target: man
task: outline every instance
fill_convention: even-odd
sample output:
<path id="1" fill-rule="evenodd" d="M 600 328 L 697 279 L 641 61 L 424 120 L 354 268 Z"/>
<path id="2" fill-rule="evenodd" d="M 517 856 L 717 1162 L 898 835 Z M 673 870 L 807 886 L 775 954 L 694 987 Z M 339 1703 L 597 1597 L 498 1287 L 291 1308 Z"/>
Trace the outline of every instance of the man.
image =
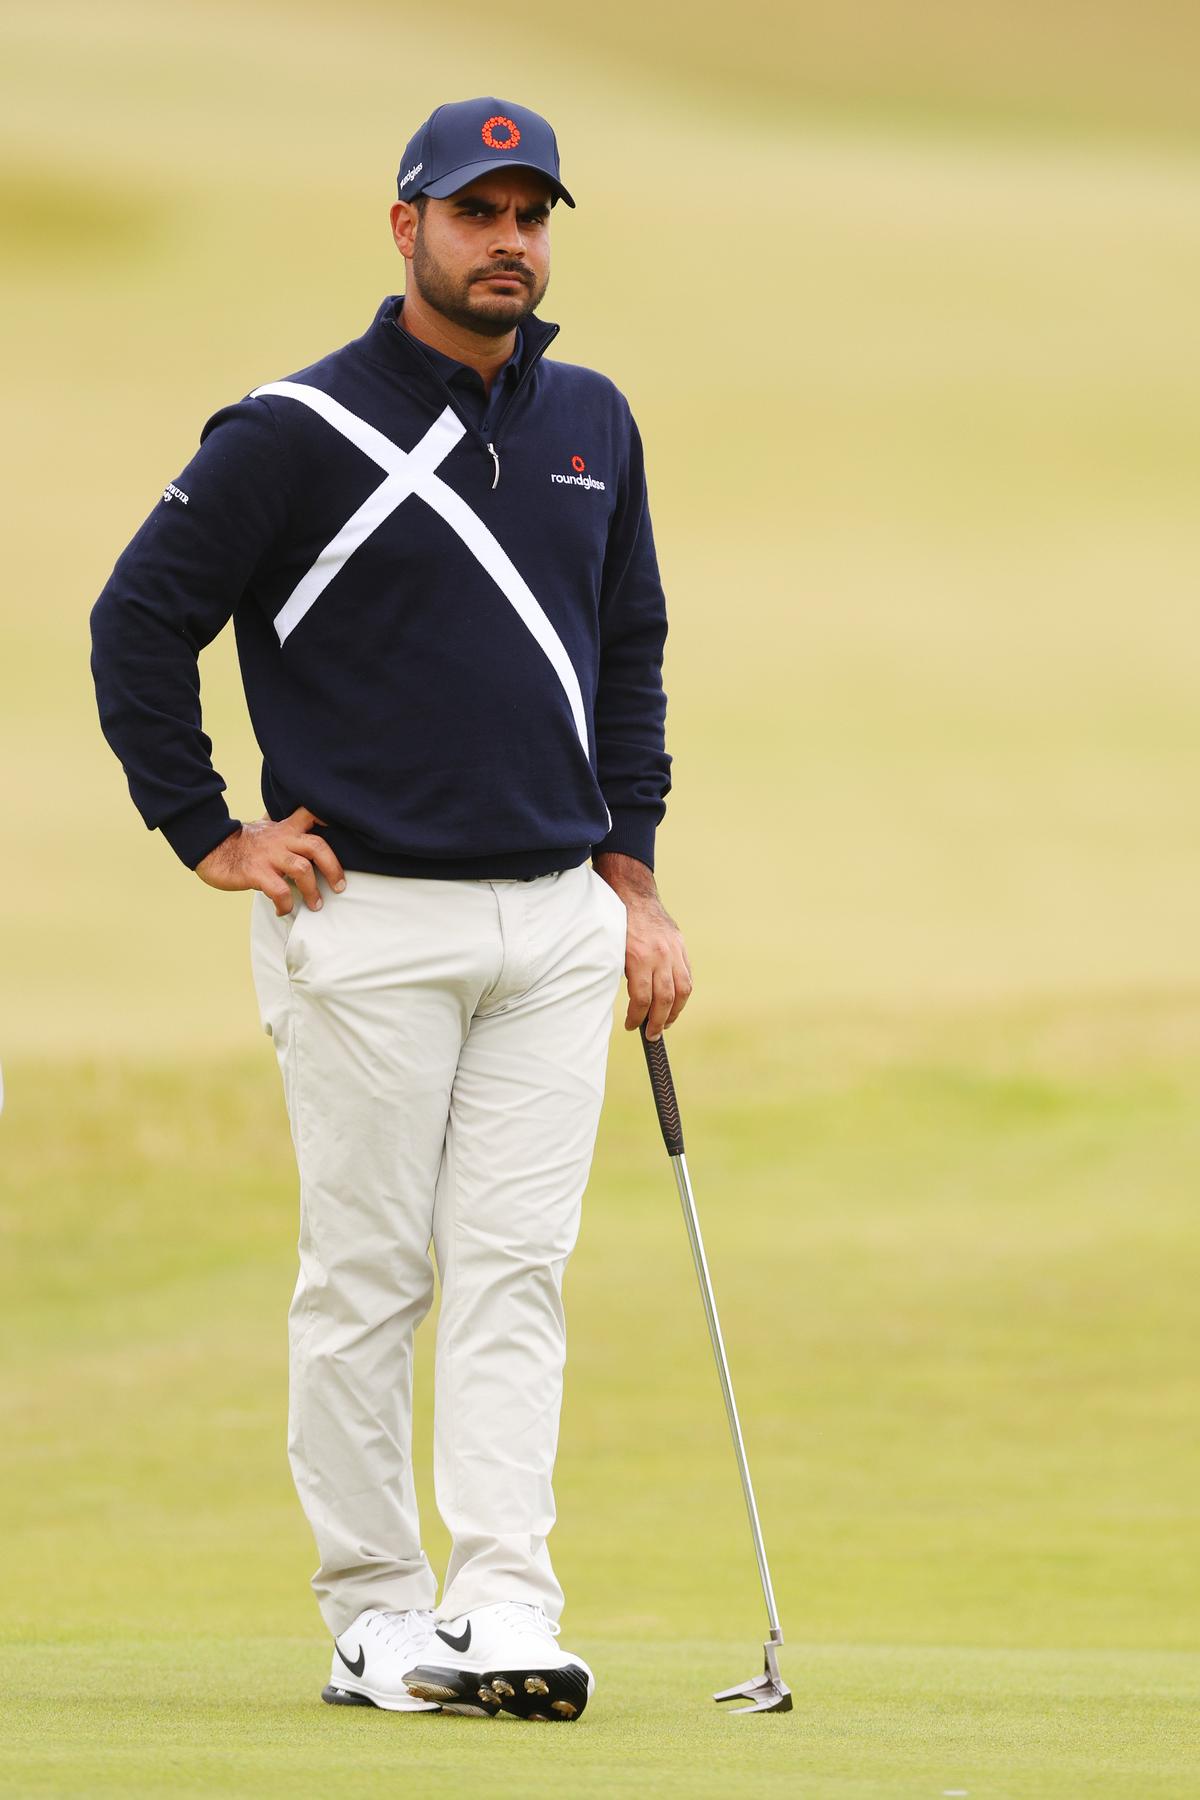
<path id="1" fill-rule="evenodd" d="M 666 626 L 638 434 L 623 395 L 600 374 L 543 358 L 558 329 L 535 315 L 549 279 L 551 210 L 567 193 L 551 126 L 528 109 L 490 97 L 440 107 L 410 141 L 400 167 L 392 234 L 408 266 L 406 295 L 387 297 L 364 335 L 285 381 L 269 382 L 207 422 L 199 450 L 125 551 L 92 614 L 100 718 L 144 818 L 211 887 L 254 891 L 251 955 L 261 1013 L 280 1065 L 301 1183 L 300 1271 L 290 1313 L 290 1465 L 321 1556 L 312 1586 L 336 1644 L 326 1701 L 405 1710 L 452 1709 L 553 1720 L 579 1717 L 594 1686 L 588 1666 L 555 1643 L 563 1598 L 547 1552 L 565 1344 L 560 1290 L 595 1144 L 615 990 L 627 975 L 626 1027 L 656 1037 L 678 1017 L 692 986 L 684 943 L 655 892 L 653 842 L 670 786 L 660 665 Z M 264 819 L 233 820 L 201 726 L 197 655 L 231 617 L 263 768 Z M 441 1601 L 420 1541 L 410 1457 L 412 1333 L 432 1302 L 431 1240 L 443 1289 L 436 1357 L 435 1486 L 454 1545 Z"/>

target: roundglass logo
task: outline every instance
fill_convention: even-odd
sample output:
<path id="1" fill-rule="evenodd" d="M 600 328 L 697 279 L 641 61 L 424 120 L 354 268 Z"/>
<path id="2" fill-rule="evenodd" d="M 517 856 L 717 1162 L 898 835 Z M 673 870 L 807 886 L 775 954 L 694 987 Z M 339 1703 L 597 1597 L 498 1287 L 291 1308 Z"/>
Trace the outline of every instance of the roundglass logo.
<path id="1" fill-rule="evenodd" d="M 514 121 L 500 114 L 487 119 L 482 128 L 482 139 L 486 146 L 495 150 L 507 150 L 515 148 L 520 143 L 521 133 Z M 505 135 L 499 136 L 494 134 L 499 127 Z"/>

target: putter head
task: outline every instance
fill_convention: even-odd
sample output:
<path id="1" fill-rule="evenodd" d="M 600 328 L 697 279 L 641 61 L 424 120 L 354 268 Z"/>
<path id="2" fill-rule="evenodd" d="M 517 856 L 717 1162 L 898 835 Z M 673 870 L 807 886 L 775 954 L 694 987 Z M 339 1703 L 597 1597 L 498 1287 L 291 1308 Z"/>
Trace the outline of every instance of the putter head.
<path id="1" fill-rule="evenodd" d="M 774 1643 L 769 1640 L 764 1645 L 764 1674 L 747 1682 L 716 1693 L 713 1697 L 716 1702 L 723 1702 L 739 1698 L 748 1698 L 752 1704 L 731 1709 L 738 1715 L 772 1711 L 789 1712 L 793 1705 L 791 1691 L 780 1675 Z"/>

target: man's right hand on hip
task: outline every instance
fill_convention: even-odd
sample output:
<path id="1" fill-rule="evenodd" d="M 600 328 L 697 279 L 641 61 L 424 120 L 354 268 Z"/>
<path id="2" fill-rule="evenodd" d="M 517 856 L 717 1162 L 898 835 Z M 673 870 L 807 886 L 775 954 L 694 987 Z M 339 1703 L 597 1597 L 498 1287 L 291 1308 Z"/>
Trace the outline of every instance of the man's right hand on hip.
<path id="1" fill-rule="evenodd" d="M 309 810 L 300 806 L 285 820 L 273 821 L 267 817 L 243 824 L 197 864 L 195 872 L 206 884 L 225 891 L 260 890 L 272 901 L 279 917 L 293 911 L 293 897 L 287 881 L 294 882 L 311 911 L 322 907 L 316 872 L 323 874 L 335 892 L 342 892 L 346 881 L 340 862 L 329 844 L 308 829 L 321 821 Z"/>

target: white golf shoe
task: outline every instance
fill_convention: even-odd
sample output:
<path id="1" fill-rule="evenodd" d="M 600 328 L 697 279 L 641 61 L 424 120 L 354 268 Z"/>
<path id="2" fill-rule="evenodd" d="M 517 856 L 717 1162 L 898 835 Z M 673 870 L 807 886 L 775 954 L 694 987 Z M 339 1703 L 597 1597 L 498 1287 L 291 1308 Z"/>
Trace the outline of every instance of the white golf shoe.
<path id="1" fill-rule="evenodd" d="M 433 1636 L 434 1618 L 432 1611 L 388 1611 L 367 1608 L 335 1641 L 330 1683 L 322 1690 L 322 1699 L 332 1705 L 374 1706 L 384 1710 L 424 1712 L 441 1710 L 437 1703 L 413 1694 L 405 1683 L 405 1671 L 424 1654 Z"/>
<path id="2" fill-rule="evenodd" d="M 522 1719 L 552 1722 L 574 1720 L 582 1714 L 595 1687 L 593 1674 L 581 1658 L 561 1650 L 555 1641 L 558 1631 L 538 1606 L 514 1602 L 502 1602 L 474 1609 L 453 1621 L 438 1620 L 420 1658 L 412 1662 L 404 1674 L 409 1693 L 451 1709 L 470 1707 L 495 1716 L 503 1712 Z"/>

